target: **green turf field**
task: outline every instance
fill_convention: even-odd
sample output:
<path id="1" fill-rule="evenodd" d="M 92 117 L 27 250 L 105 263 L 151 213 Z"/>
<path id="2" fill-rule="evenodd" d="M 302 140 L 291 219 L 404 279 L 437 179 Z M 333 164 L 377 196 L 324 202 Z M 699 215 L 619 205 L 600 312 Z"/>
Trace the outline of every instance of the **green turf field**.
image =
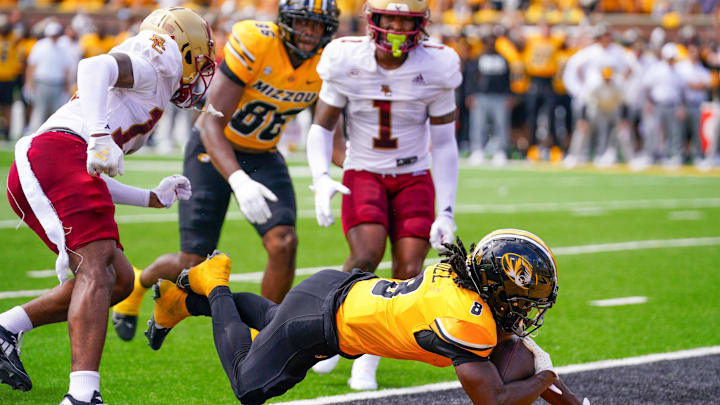
<path id="1" fill-rule="evenodd" d="M 716 345 L 720 345 L 720 285 L 714 271 L 720 259 L 720 172 L 701 174 L 690 169 L 673 172 L 630 173 L 621 169 L 601 172 L 588 168 L 568 171 L 544 166 L 496 170 L 462 167 L 457 202 L 458 233 L 468 243 L 499 227 L 525 228 L 539 235 L 555 250 L 559 266 L 560 295 L 536 341 L 551 354 L 556 365 L 562 365 Z M 159 352 L 150 350 L 142 333 L 153 306 L 149 295 L 143 305 L 140 329 L 134 342 L 120 342 L 110 327 L 101 369 L 103 398 L 109 404 L 174 404 L 237 403 L 214 351 L 209 318 L 186 319 L 174 329 Z M 67 389 L 70 361 L 67 328 L 65 323 L 37 329 L 26 334 L 21 357 L 33 381 L 34 389 L 25 394 L 0 385 L 0 404 L 57 404 Z M 51 288 L 58 283 L 56 277 L 30 278 L 27 271 L 52 269 L 55 257 L 27 227 L 13 228 L 17 221 L 4 193 L 0 197 L 0 292 Z M 144 267 L 160 254 L 177 251 L 179 244 L 175 209 L 161 210 L 118 207 L 117 216 L 126 253 L 135 266 Z M 339 267 L 348 253 L 340 225 L 326 229 L 316 226 L 308 176 L 302 163 L 293 163 L 298 175 L 294 180 L 299 209 L 298 232 L 299 237 L 298 268 L 320 266 Z M 219 248 L 234 258 L 233 274 L 262 271 L 266 259 L 260 240 L 246 221 L 239 218 L 239 209 L 232 203 L 232 219 L 225 224 Z M 438 369 L 424 364 L 383 359 L 378 374 L 380 389 L 454 380 L 453 368 Z M 310 373 L 307 379 L 277 401 L 346 393 L 350 362 L 344 359 L 332 374 L 321 377 Z M 180 160 L 140 157 L 128 159 L 122 181 L 147 188 L 156 185 L 161 178 L 180 169 Z M 590 306 L 589 301 L 631 296 L 648 297 L 646 304 L 609 307 Z M 22 303 L 31 298 L 0 298 L 0 312 Z M 12 155 L 0 152 L 0 177 L 6 178 Z M 258 292 L 259 284 L 234 282 L 231 289 Z M 607 245 L 652 240 L 654 248 L 639 249 L 637 244 Z M 595 244 L 594 253 L 584 253 L 572 247 Z M 339 198 L 333 202 L 339 210 Z"/>

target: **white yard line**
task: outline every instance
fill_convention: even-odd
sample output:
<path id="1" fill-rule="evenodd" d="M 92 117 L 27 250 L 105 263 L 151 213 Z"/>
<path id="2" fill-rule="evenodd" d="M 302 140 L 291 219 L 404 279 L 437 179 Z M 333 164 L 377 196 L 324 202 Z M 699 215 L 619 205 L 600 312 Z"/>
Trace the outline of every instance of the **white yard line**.
<path id="1" fill-rule="evenodd" d="M 457 203 L 456 212 L 466 214 L 505 214 L 547 212 L 570 212 L 574 215 L 581 216 L 590 216 L 601 215 L 604 211 L 621 210 L 674 209 L 697 208 L 720 208 L 720 198 L 697 198 L 693 199 L 627 200 L 596 201 L 558 202 L 514 204 L 475 204 Z M 151 213 L 149 214 L 117 215 L 115 219 L 117 223 L 125 223 L 129 224 L 144 223 L 177 222 L 177 213 Z M 18 225 L 27 226 L 17 218 L 8 220 L 0 220 L 0 229 L 16 228 Z M 315 209 L 300 209 L 297 214 L 298 218 L 315 218 Z M 231 211 L 226 215 L 226 220 L 244 220 L 244 216 L 238 211 Z M 341 210 L 335 209 L 332 214 L 339 216 Z"/>
<path id="2" fill-rule="evenodd" d="M 648 303 L 648 298 L 644 296 L 631 296 L 633 297 L 628 297 L 608 299 L 590 301 L 590 306 L 606 307 L 619 306 L 639 304 Z"/>
<path id="3" fill-rule="evenodd" d="M 674 360 L 720 354 L 720 345 L 701 348 L 667 353 L 663 353 L 620 359 L 606 360 L 596 362 L 556 367 L 556 371 L 561 375 L 619 367 L 645 364 L 668 360 Z M 323 405 L 345 403 L 345 402 L 389 397 L 403 395 L 416 394 L 462 388 L 458 381 L 452 381 L 405 388 L 363 392 L 333 396 L 316 398 L 307 400 L 300 400 L 278 403 L 278 405 Z"/>

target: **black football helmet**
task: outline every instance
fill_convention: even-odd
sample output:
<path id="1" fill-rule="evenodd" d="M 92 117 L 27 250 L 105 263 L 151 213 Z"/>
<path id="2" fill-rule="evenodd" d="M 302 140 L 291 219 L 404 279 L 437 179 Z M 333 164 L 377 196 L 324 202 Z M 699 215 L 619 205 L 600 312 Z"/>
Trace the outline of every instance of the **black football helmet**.
<path id="1" fill-rule="evenodd" d="M 530 232 L 514 229 L 501 229 L 490 233 L 482 239 L 467 257 L 467 269 L 472 282 L 481 296 L 491 308 L 497 324 L 505 331 L 513 333 L 521 337 L 529 335 L 543 324 L 545 312 L 555 304 L 558 289 L 556 261 L 550 248 L 538 237 Z"/>
<path id="2" fill-rule="evenodd" d="M 335 0 L 280 0 L 278 6 L 278 18 L 277 23 L 280 28 L 280 34 L 286 46 L 301 59 L 308 59 L 316 54 L 329 43 L 338 28 L 339 22 L 338 18 L 340 13 Z M 295 41 L 295 35 L 301 35 L 294 30 L 294 23 L 295 19 L 307 19 L 324 23 L 325 30 L 317 46 L 311 51 L 304 51 L 297 47 Z"/>

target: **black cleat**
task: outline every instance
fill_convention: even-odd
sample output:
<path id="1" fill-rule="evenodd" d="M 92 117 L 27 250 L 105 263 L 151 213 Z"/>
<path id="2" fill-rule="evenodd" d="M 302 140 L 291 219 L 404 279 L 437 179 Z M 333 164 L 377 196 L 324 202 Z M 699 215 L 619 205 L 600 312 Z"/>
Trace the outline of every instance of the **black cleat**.
<path id="1" fill-rule="evenodd" d="M 4 383 L 10 385 L 13 389 L 17 389 L 25 392 L 31 390 L 32 386 L 31 380 L 24 368 L 22 363 L 19 358 L 21 342 L 21 336 L 16 335 L 8 331 L 0 325 L 0 383 Z"/>
<path id="2" fill-rule="evenodd" d="M 136 332 L 137 324 L 138 317 L 133 315 L 129 315 L 118 313 L 113 311 L 111 319 L 114 328 L 117 334 L 121 339 L 125 341 L 129 341 L 133 339 Z"/>
<path id="3" fill-rule="evenodd" d="M 86 402 L 77 400 L 69 393 L 65 395 L 63 399 L 59 405 L 105 405 L 99 392 L 98 391 L 94 391 L 92 398 L 90 402 Z"/>
<path id="4" fill-rule="evenodd" d="M 184 291 L 189 293 L 193 291 L 192 290 L 190 286 L 189 278 L 189 274 L 190 270 L 189 268 L 187 269 L 183 269 L 179 275 L 175 283 L 177 287 Z"/>
<path id="5" fill-rule="evenodd" d="M 148 322 L 148 328 L 144 333 L 148 340 L 150 347 L 154 350 L 159 350 L 161 347 L 166 337 L 170 332 L 173 328 L 164 328 L 158 325 L 153 316 Z"/>

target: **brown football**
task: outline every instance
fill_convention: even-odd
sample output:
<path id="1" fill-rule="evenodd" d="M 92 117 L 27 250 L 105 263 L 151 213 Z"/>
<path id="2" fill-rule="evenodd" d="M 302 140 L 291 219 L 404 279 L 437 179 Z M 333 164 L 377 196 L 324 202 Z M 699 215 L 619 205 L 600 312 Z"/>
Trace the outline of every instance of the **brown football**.
<path id="1" fill-rule="evenodd" d="M 497 344 L 491 353 L 490 359 L 497 369 L 500 376 L 505 383 L 525 379 L 534 375 L 534 355 L 529 351 L 518 337 L 513 335 L 513 336 Z"/>

